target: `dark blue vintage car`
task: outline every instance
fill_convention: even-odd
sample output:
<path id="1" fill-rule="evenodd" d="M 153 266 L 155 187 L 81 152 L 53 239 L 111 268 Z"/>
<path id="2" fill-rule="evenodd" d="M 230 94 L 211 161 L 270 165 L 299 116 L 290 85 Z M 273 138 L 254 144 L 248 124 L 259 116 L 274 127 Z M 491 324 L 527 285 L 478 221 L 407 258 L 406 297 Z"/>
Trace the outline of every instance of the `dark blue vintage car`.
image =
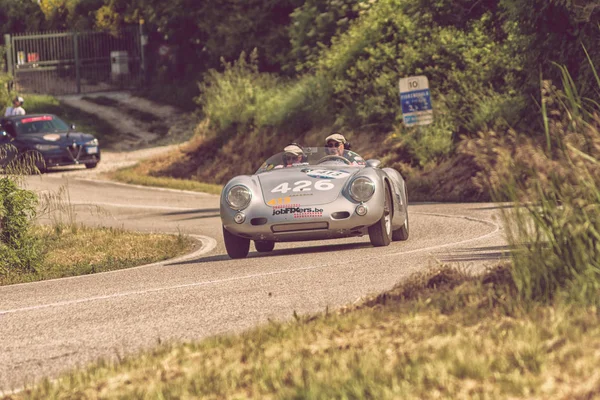
<path id="1" fill-rule="evenodd" d="M 58 166 L 75 165 L 83 165 L 87 168 L 95 168 L 100 160 L 100 149 L 98 141 L 93 135 L 77 132 L 74 125 L 69 125 L 55 115 L 49 114 L 34 114 L 30 115 L 3 117 L 0 121 L 0 145 L 10 144 L 11 149 L 5 159 L 0 161 L 0 165 L 5 165 L 16 157 L 27 154 L 33 157 L 39 170 L 43 172 L 46 168 Z"/>

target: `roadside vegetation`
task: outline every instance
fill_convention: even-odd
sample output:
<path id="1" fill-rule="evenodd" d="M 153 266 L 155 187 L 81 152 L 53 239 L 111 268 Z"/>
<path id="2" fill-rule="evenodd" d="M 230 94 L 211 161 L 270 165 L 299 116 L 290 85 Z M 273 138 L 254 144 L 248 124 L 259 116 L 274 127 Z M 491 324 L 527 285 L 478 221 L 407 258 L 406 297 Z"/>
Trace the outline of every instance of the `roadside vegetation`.
<path id="1" fill-rule="evenodd" d="M 0 268 L 0 286 L 5 285 L 30 282 L 111 271 L 148 264 L 173 258 L 189 252 L 194 245 L 193 239 L 183 235 L 172 235 L 131 232 L 119 228 L 87 227 L 79 224 L 65 225 L 59 223 L 51 225 L 32 226 L 30 236 L 32 241 L 37 244 L 39 261 L 27 268 L 15 268 L 15 264 Z"/>
<path id="2" fill-rule="evenodd" d="M 213 184 L 209 184 L 190 179 L 180 179 L 169 177 L 153 176 L 146 163 L 143 162 L 132 167 L 125 168 L 112 172 L 107 173 L 108 178 L 125 183 L 154 187 L 158 187 L 206 193 L 219 195 L 222 189 L 222 185 Z"/>
<path id="3" fill-rule="evenodd" d="M 40 197 L 30 190 L 24 189 L 22 184 L 25 175 L 39 173 L 35 165 L 37 160 L 25 157 L 14 160 L 5 166 L 0 177 L 0 285 L 29 282 L 108 271 L 142 265 L 175 257 L 190 251 L 195 246 L 195 242 L 187 236 L 128 232 L 122 229 L 95 227 L 85 227 L 77 222 L 71 205 L 68 198 L 68 188 L 63 188 L 57 193 L 47 193 Z M 10 149 L 10 144 L 0 146 L 0 161 Z M 46 220 L 45 226 L 39 223 L 42 216 Z"/>

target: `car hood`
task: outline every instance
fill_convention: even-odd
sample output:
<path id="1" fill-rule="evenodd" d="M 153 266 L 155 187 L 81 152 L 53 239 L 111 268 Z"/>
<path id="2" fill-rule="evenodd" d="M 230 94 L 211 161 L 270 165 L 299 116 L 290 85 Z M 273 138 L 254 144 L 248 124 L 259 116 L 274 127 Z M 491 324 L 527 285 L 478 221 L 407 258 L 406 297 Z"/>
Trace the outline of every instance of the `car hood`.
<path id="1" fill-rule="evenodd" d="M 261 186 L 263 198 L 267 205 L 282 205 L 286 204 L 309 205 L 327 204 L 336 200 L 349 180 L 360 171 L 360 167 L 345 166 L 341 167 L 331 166 L 308 166 L 304 167 L 297 167 L 277 169 L 257 175 Z"/>
<path id="2" fill-rule="evenodd" d="M 68 146 L 74 143 L 80 145 L 88 142 L 94 139 L 94 135 L 77 132 L 72 132 L 68 133 L 64 132 L 60 132 L 56 133 L 39 133 L 23 135 L 19 135 L 19 140 L 30 143 L 43 144 L 54 144 Z"/>

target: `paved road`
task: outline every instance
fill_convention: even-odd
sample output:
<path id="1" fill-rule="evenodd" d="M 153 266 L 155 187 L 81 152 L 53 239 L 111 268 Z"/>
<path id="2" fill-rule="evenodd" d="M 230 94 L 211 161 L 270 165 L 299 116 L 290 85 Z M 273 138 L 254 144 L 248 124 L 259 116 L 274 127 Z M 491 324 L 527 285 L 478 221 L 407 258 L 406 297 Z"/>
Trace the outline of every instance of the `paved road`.
<path id="1" fill-rule="evenodd" d="M 237 332 L 272 319 L 279 320 L 290 318 L 294 311 L 301 313 L 316 312 L 350 303 L 364 296 L 386 290 L 410 274 L 441 262 L 456 262 L 475 270 L 498 260 L 505 249 L 500 223 L 495 216 L 499 210 L 492 204 L 416 204 L 410 206 L 411 236 L 407 242 L 396 242 L 385 248 L 372 248 L 367 237 L 322 242 L 278 244 L 271 254 L 251 252 L 246 260 L 229 260 L 222 241 L 217 196 L 194 193 L 146 188 L 80 179 L 68 174 L 52 173 L 39 177 L 30 177 L 27 182 L 28 188 L 44 193 L 55 193 L 61 186 L 68 187 L 74 214 L 62 216 L 85 224 L 112 226 L 147 232 L 180 232 L 196 235 L 202 239 L 202 248 L 188 259 L 108 273 L 28 284 L 0 287 L 0 391 L 15 389 L 45 376 L 54 377 L 61 372 L 87 364 L 101 357 L 110 359 L 153 346 L 158 342 L 190 340 L 226 332 Z"/>

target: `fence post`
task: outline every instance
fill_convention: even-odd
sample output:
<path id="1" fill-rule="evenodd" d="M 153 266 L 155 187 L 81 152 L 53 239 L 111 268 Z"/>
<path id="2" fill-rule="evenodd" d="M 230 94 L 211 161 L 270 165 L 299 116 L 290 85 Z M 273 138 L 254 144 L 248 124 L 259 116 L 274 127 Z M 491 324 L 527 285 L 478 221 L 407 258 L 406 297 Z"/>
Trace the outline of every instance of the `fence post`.
<path id="1" fill-rule="evenodd" d="M 81 92 L 81 85 L 80 64 L 79 54 L 78 37 L 78 33 L 74 31 L 73 36 L 74 53 L 75 61 L 76 79 L 77 93 L 80 94 Z"/>
<path id="2" fill-rule="evenodd" d="M 142 82 L 145 86 L 147 79 L 146 59 L 145 54 L 145 48 L 147 44 L 148 38 L 145 34 L 144 29 L 144 25 L 145 21 L 143 18 L 139 20 L 139 32 L 140 46 L 141 64 Z"/>
<path id="3" fill-rule="evenodd" d="M 13 75 L 14 71 L 13 56 L 13 48 L 10 34 L 5 34 L 4 37 L 5 48 L 7 64 L 7 74 L 11 77 L 11 81 L 8 84 L 8 88 L 6 89 L 12 90 L 12 83 L 15 78 Z"/>

